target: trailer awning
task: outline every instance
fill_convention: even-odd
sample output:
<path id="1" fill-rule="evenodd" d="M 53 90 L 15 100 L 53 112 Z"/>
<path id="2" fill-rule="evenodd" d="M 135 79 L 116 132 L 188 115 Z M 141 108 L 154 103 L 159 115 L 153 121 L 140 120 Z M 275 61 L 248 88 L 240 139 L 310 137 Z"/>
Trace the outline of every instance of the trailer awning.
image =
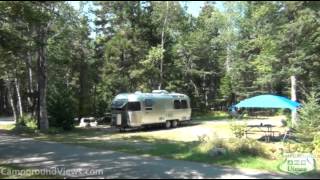
<path id="1" fill-rule="evenodd" d="M 276 108 L 287 109 L 296 110 L 300 105 L 300 103 L 293 101 L 285 97 L 273 95 L 260 95 L 250 98 L 246 99 L 235 105 L 235 107 L 240 108 Z"/>

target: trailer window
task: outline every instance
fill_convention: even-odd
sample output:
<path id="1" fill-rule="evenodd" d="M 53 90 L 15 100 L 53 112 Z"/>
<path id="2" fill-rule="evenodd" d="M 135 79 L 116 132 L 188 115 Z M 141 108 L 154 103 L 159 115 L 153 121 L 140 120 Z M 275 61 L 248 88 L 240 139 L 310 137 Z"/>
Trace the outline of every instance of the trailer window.
<path id="1" fill-rule="evenodd" d="M 145 99 L 144 104 L 146 110 L 152 110 L 153 102 L 153 100 L 151 99 Z"/>
<path id="2" fill-rule="evenodd" d="M 140 102 L 128 102 L 128 111 L 140 111 L 141 110 L 141 106 Z"/>
<path id="3" fill-rule="evenodd" d="M 174 100 L 174 109 L 180 109 L 180 105 L 181 107 L 180 102 L 179 100 Z"/>
<path id="4" fill-rule="evenodd" d="M 187 101 L 185 100 L 181 100 L 181 109 L 187 109 L 188 107 Z"/>
<path id="5" fill-rule="evenodd" d="M 127 99 L 120 99 L 113 101 L 111 105 L 112 110 L 123 110 L 124 109 L 127 102 Z"/>

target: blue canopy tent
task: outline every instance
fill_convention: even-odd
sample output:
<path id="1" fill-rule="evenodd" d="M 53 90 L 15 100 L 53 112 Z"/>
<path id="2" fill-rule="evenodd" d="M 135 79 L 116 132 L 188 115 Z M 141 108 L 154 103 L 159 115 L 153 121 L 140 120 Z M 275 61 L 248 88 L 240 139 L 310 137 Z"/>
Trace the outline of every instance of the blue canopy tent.
<path id="1" fill-rule="evenodd" d="M 297 110 L 300 106 L 301 104 L 297 102 L 291 100 L 285 97 L 273 95 L 261 95 L 246 99 L 235 105 L 234 107 L 239 108 L 273 108 L 290 109 L 292 113 L 292 122 L 294 122 L 297 117 Z"/>
<path id="2" fill-rule="evenodd" d="M 236 108 L 276 108 L 289 109 L 293 111 L 295 111 L 300 105 L 300 103 L 293 101 L 287 98 L 281 96 L 271 95 L 261 95 L 246 99 L 235 105 Z"/>

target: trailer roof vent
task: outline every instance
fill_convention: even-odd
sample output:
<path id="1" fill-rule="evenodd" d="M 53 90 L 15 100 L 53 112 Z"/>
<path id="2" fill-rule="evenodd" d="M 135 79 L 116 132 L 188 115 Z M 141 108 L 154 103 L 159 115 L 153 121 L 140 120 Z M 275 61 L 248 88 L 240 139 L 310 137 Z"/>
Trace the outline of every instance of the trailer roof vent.
<path id="1" fill-rule="evenodd" d="M 168 94 L 168 91 L 164 90 L 153 90 L 152 93 L 159 94 Z"/>

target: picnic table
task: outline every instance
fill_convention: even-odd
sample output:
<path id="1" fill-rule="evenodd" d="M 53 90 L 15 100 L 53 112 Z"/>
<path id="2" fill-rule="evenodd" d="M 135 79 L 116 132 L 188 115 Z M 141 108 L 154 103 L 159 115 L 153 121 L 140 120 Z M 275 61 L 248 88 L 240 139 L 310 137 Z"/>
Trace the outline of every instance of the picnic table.
<path id="1" fill-rule="evenodd" d="M 262 123 L 259 125 L 248 125 L 246 130 L 245 133 L 247 138 L 248 134 L 255 133 L 264 133 L 265 140 L 266 142 L 270 142 L 270 139 L 274 137 L 274 135 L 275 131 L 273 131 L 273 127 L 276 127 L 270 124 L 262 124 Z"/>

